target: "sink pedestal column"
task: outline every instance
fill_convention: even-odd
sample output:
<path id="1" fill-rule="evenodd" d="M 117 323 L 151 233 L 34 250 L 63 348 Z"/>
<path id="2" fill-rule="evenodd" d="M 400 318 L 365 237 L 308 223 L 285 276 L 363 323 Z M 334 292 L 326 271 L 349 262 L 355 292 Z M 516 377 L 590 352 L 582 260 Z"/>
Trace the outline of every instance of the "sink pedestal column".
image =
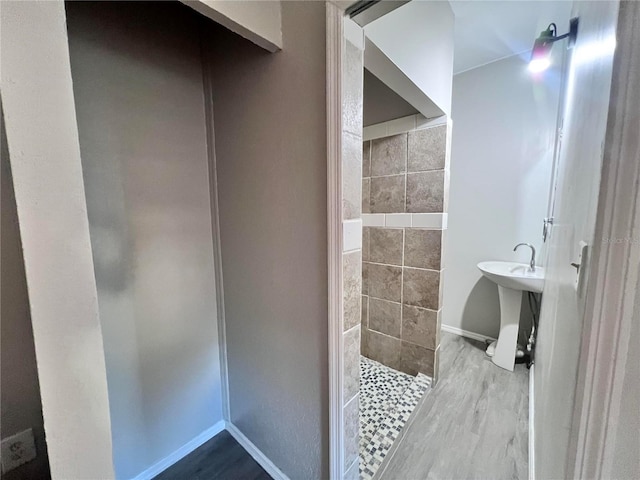
<path id="1" fill-rule="evenodd" d="M 503 287 L 498 285 L 501 315 L 500 326 L 500 330 L 494 354 L 492 360 L 495 365 L 510 371 L 514 370 L 516 352 L 522 299 L 522 292 L 517 290 Z"/>

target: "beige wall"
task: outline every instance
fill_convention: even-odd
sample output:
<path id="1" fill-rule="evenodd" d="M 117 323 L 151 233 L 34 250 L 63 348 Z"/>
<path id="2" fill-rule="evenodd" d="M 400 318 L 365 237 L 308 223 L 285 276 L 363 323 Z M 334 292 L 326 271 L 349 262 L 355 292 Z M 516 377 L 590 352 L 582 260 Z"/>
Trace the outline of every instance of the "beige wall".
<path id="1" fill-rule="evenodd" d="M 73 2 L 66 4 L 72 70 L 89 221 L 107 369 L 116 474 L 120 478 L 130 478 L 155 464 L 222 420 L 220 374 L 207 153 L 203 78 L 199 38 L 200 20 L 195 12 L 178 3 L 95 3 Z"/>
<path id="2" fill-rule="evenodd" d="M 20 235 L 3 117 L 0 143 L 1 181 L 1 247 L 0 310 L 1 366 L 0 379 L 1 404 L 0 435 L 4 438 L 32 427 L 36 443 L 37 459 L 2 475 L 3 479 L 8 480 L 24 478 L 32 478 L 45 479 L 49 477 L 49 471 L 34 345 Z"/>
<path id="3" fill-rule="evenodd" d="M 3 2 L 1 12 L 1 92 L 26 274 L 50 467 L 53 478 L 113 478 L 111 431 L 102 333 L 98 315 L 98 307 L 73 95 L 64 8 L 63 2 Z"/>
<path id="4" fill-rule="evenodd" d="M 574 3 L 572 15 L 580 18 L 579 32 L 568 74 L 564 114 L 563 142 L 558 165 L 557 193 L 554 223 L 549 243 L 545 288 L 542 303 L 535 359 L 535 465 L 537 478 L 567 478 L 567 461 L 583 325 L 585 290 L 575 291 L 576 269 L 570 264 L 576 261 L 580 240 L 593 246 L 595 225 L 602 156 L 609 103 L 613 58 L 612 40 L 616 31 L 618 2 L 583 2 Z M 588 264 L 582 267 L 588 279 Z"/>
<path id="5" fill-rule="evenodd" d="M 327 228 L 327 183 L 325 69 L 325 6 L 323 2 L 282 2 L 282 17 L 284 50 L 272 55 L 220 28 L 207 43 L 212 79 L 225 309 L 231 420 L 276 466 L 292 479 L 318 479 L 328 477 L 328 465 Z"/>
<path id="6" fill-rule="evenodd" d="M 444 266 L 442 259 L 442 247 L 446 229 L 412 228 L 411 213 L 443 213 L 447 211 L 448 153 L 447 124 L 366 141 L 363 145 L 363 212 L 375 214 L 405 214 L 397 225 L 368 226 L 363 229 L 363 325 L 362 348 L 365 356 L 398 370 L 414 375 L 420 372 L 436 378 L 440 323 L 443 308 L 442 293 Z"/>

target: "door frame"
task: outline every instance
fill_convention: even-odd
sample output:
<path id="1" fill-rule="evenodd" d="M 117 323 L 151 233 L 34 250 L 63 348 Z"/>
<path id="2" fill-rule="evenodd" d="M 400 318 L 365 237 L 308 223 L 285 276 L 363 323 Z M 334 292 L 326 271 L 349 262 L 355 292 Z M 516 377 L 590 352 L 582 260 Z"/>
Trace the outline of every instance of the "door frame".
<path id="1" fill-rule="evenodd" d="M 344 435 L 342 401 L 343 395 L 343 352 L 342 319 L 343 292 L 342 265 L 342 183 L 341 172 L 342 98 L 342 53 L 344 7 L 327 1 L 326 6 L 326 97 L 327 119 L 327 196 L 328 274 L 328 321 L 329 411 L 329 475 L 331 480 L 337 480 L 343 478 Z"/>
<path id="2" fill-rule="evenodd" d="M 629 334 L 634 317 L 633 306 L 640 303 L 640 263 L 640 238 L 632 237 L 640 231 L 640 147 L 637 132 L 632 130 L 640 110 L 640 2 L 621 2 L 604 155 L 595 237 L 606 241 L 595 242 L 592 253 L 576 397 L 573 414 L 571 441 L 567 462 L 571 478 L 600 478 L 607 475 L 613 463 L 615 445 L 610 440 L 620 425 L 619 411 L 627 362 L 635 358 Z M 343 478 L 344 438 L 342 407 L 343 372 L 342 313 L 342 248 L 343 244 L 341 210 L 342 202 L 341 174 L 342 94 L 342 44 L 345 9 L 355 2 L 345 1 L 329 2 L 327 6 L 327 70 L 327 176 L 329 344 L 329 470 L 331 479 Z"/>

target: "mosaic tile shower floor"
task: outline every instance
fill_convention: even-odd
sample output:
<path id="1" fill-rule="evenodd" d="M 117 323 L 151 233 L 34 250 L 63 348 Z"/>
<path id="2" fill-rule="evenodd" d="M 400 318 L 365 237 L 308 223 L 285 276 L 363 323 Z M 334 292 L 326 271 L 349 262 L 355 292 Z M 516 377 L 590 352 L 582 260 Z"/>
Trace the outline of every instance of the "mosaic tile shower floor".
<path id="1" fill-rule="evenodd" d="M 365 357 L 361 357 L 360 368 L 360 433 L 359 446 L 360 454 L 359 463 L 360 479 L 369 480 L 373 477 L 419 401 L 430 387 L 431 379 L 425 375 L 419 374 L 415 377 L 399 372 Z"/>

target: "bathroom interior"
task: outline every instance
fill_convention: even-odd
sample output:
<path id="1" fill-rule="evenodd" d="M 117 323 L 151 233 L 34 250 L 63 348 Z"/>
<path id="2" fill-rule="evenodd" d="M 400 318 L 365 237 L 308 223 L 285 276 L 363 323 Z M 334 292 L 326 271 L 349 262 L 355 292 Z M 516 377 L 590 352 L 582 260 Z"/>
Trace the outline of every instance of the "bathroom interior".
<path id="1" fill-rule="evenodd" d="M 528 474 L 528 369 L 534 361 L 536 325 L 540 310 L 549 224 L 552 220 L 559 130 L 562 120 L 561 93 L 566 80 L 566 60 L 571 38 L 558 39 L 538 66 L 531 47 L 535 38 L 549 28 L 564 32 L 570 30 L 571 2 L 410 2 L 364 26 L 362 190 L 362 264 L 359 461 L 360 478 L 427 478 L 467 478 L 488 475 L 494 478 L 526 478 Z M 404 45 L 420 45 L 421 66 L 429 75 L 445 77 L 440 86 L 434 78 L 417 87 L 421 72 L 403 68 L 413 60 Z M 451 452 L 462 445 L 469 449 L 466 462 L 438 462 L 438 454 L 416 461 L 415 452 Z M 467 423 L 459 419 L 458 435 L 450 434 L 450 424 L 465 404 L 477 404 L 477 418 Z M 505 427 L 499 430 L 488 425 L 499 413 Z M 451 90 L 442 89 L 447 73 L 452 74 Z M 493 458 L 495 462 L 486 470 L 480 459 Z M 429 24 L 431 35 L 424 33 L 423 24 Z"/>
<path id="2" fill-rule="evenodd" d="M 539 478 L 562 478 L 581 330 L 573 316 L 557 306 L 583 287 L 582 258 L 590 228 L 569 232 L 556 222 L 574 202 L 585 207 L 576 216 L 588 226 L 595 210 L 593 197 L 558 200 L 573 174 L 581 192 L 597 192 L 598 150 L 604 138 L 617 14 L 616 2 L 417 0 L 379 3 L 390 11 L 372 20 L 367 12 L 347 11 L 341 46 L 343 111 L 339 214 L 326 221 L 332 202 L 327 94 L 331 2 L 247 2 L 251 19 L 277 23 L 276 29 L 230 26 L 231 2 L 13 2 L 3 18 L 34 18 L 57 33 L 33 68 L 55 78 L 59 64 L 68 69 L 68 78 L 38 85 L 68 104 L 29 103 L 14 82 L 2 82 L 2 436 L 31 432 L 36 458 L 3 475 L 3 479 L 92 477 L 142 480 L 192 478 L 212 458 L 198 453 L 222 436 L 239 446 L 261 472 L 214 477 L 296 479 L 533 478 L 534 453 L 545 460 Z M 40 167 L 46 182 L 21 164 L 22 152 L 39 143 L 18 133 L 43 127 L 41 158 L 47 158 L 48 146 L 72 132 L 71 150 L 56 150 L 56 159 L 77 159 L 76 168 Z M 573 275 L 562 278 L 565 291 L 541 294 L 550 257 L 571 250 Z M 95 303 L 93 311 L 58 310 L 43 291 L 67 288 L 66 305 L 85 295 Z M 546 307 L 548 318 L 563 313 L 567 322 L 544 325 L 547 363 L 536 370 L 537 323 Z M 339 321 L 332 323 L 332 251 L 341 247 L 339 266 Z M 54 242 L 67 214 L 79 214 L 86 222 L 86 237 L 61 232 L 62 246 Z M 574 146 L 579 135 L 584 149 L 580 167 L 563 162 L 563 137 Z M 538 430 L 546 441 L 532 441 L 532 380 L 537 375 Z M 29 108 L 51 123 L 14 125 Z M 7 29 L 25 45 L 41 47 L 38 37 Z M 50 273 L 88 265 L 85 278 Z M 592 62 L 598 63 L 600 84 L 586 82 Z M 339 217 L 341 240 L 331 243 L 331 221 Z M 60 207 L 28 216 L 47 201 Z M 568 100 L 588 91 L 589 105 Z M 331 351 L 333 327 L 341 348 Z M 81 204 L 57 202 L 65 193 Z M 76 453 L 91 442 L 91 455 Z M 333 375 L 344 383 L 332 391 Z"/>

